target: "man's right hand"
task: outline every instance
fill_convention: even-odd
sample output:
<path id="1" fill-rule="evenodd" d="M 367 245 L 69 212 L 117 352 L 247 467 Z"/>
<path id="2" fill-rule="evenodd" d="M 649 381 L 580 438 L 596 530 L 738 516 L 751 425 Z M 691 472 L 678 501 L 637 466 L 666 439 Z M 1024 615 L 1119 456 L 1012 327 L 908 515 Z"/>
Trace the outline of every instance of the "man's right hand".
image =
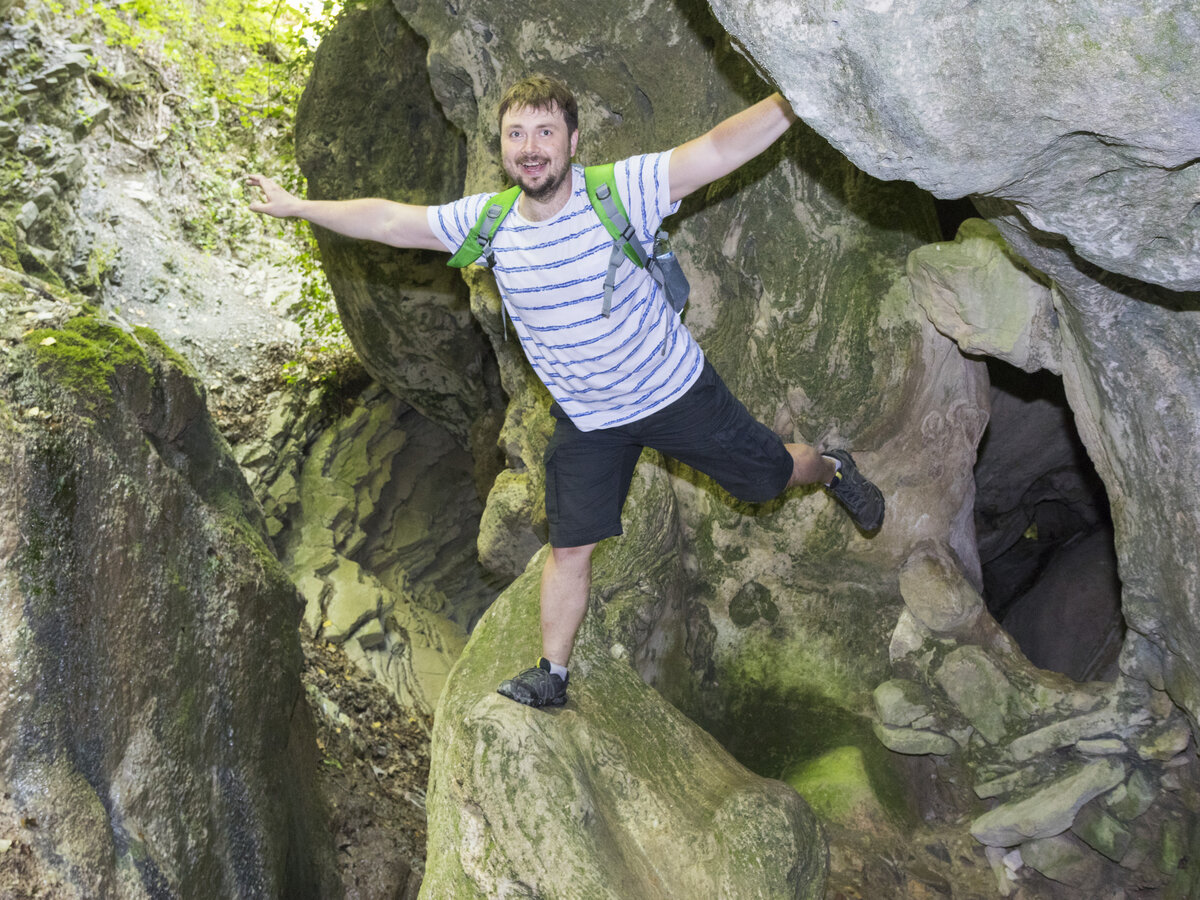
<path id="1" fill-rule="evenodd" d="M 246 177 L 246 184 L 259 188 L 266 199 L 262 201 L 250 202 L 249 209 L 254 212 L 262 213 L 276 217 L 288 217 L 297 215 L 300 204 L 299 199 L 271 179 L 260 174 L 252 174 Z"/>
<path id="2" fill-rule="evenodd" d="M 252 202 L 249 207 L 252 211 L 278 217 L 300 217 L 313 224 L 352 238 L 371 240 L 401 248 L 428 249 L 446 252 L 446 248 L 434 234 L 427 221 L 427 207 L 377 198 L 364 198 L 344 200 L 313 200 L 298 198 L 269 178 L 259 174 L 247 175 L 246 183 L 261 190 L 266 199 L 262 202 Z"/>

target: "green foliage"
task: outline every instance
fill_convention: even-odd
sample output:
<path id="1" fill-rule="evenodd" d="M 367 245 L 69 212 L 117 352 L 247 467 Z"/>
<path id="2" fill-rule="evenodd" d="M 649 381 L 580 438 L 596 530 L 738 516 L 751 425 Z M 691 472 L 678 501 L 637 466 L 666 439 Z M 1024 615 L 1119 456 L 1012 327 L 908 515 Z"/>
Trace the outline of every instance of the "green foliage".
<path id="1" fill-rule="evenodd" d="M 170 102 L 169 132 L 157 151 L 160 168 L 182 172 L 186 188 L 180 223 L 190 240 L 205 251 L 240 245 L 260 227 L 261 219 L 249 211 L 243 180 L 250 171 L 293 172 L 292 119 L 319 42 L 332 27 L 343 5 L 338 0 L 221 0 L 73 0 L 80 4 L 76 14 L 93 16 L 102 25 L 108 44 L 132 52 L 157 72 L 168 70 L 184 82 L 182 91 L 172 88 L 164 99 Z M 343 357 L 350 349 L 320 264 L 316 242 L 304 222 L 278 222 L 278 234 L 296 249 L 288 264 L 301 274 L 301 293 L 289 312 L 302 328 L 304 358 L 288 366 L 288 380 L 330 378 L 340 365 L 311 365 L 315 356 Z M 130 103 L 153 107 L 149 89 L 135 80 L 101 70 L 100 80 L 128 93 Z M 303 193 L 299 177 L 283 177 L 292 191 Z M 206 163 L 201 167 L 189 166 L 190 157 L 198 152 Z"/>
<path id="2" fill-rule="evenodd" d="M 285 265 L 299 273 L 301 279 L 299 296 L 288 309 L 288 315 L 300 326 L 302 342 L 300 358 L 287 363 L 284 368 L 285 381 L 290 384 L 305 381 L 321 384 L 328 388 L 348 377 L 353 380 L 361 368 L 342 325 L 333 293 L 322 268 L 318 243 L 309 225 L 298 219 L 279 220 L 280 230 L 297 249 Z M 292 192 L 302 196 L 304 190 L 301 177 L 296 176 L 285 185 Z"/>
<path id="3" fill-rule="evenodd" d="M 230 108 L 243 127 L 253 127 L 255 115 L 290 120 L 320 35 L 325 32 L 339 5 L 329 2 L 316 14 L 282 0 L 208 0 L 202 3 L 178 0 L 80 0 L 77 14 L 94 16 L 103 25 L 108 45 L 130 48 L 149 60 L 176 65 L 184 75 L 193 96 L 215 99 L 222 108 Z"/>
<path id="4" fill-rule="evenodd" d="M 286 265 L 300 274 L 302 290 L 288 312 L 300 326 L 303 340 L 300 357 L 285 372 L 288 381 L 339 381 L 352 353 L 319 261 L 317 244 L 305 222 L 267 220 L 249 211 L 245 175 L 258 170 L 271 173 L 295 193 L 304 194 L 302 180 L 295 171 L 292 137 L 293 117 L 320 40 L 332 29 L 344 3 L 340 0 L 50 0 L 59 12 L 83 20 L 85 29 L 102 31 L 107 44 L 126 60 L 118 67 L 113 53 L 102 54 L 90 76 L 124 112 L 123 125 L 150 155 L 166 181 L 172 182 L 178 226 L 197 247 L 210 252 L 246 252 L 263 234 L 264 225 L 295 250 Z M 97 274 L 107 261 L 98 256 L 94 261 Z"/>
<path id="5" fill-rule="evenodd" d="M 295 238 L 300 248 L 288 264 L 300 272 L 301 284 L 299 299 L 288 309 L 289 314 L 301 327 L 304 345 L 309 349 L 322 350 L 336 350 L 348 346 L 348 339 L 342 327 L 334 298 L 320 263 L 319 249 L 310 229 L 302 222 L 294 221 L 289 223 L 295 228 Z"/>

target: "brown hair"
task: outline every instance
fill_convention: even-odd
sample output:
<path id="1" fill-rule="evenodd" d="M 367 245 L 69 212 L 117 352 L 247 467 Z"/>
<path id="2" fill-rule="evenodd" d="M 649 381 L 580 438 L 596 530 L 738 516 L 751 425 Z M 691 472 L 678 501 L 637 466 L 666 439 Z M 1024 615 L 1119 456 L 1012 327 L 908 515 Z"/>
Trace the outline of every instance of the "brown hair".
<path id="1" fill-rule="evenodd" d="M 498 108 L 497 121 L 501 123 L 506 112 L 512 109 L 527 108 L 546 111 L 557 109 L 562 113 L 569 135 L 578 130 L 578 109 L 576 100 L 567 86 L 557 79 L 542 74 L 534 74 L 514 83 L 505 93 Z"/>

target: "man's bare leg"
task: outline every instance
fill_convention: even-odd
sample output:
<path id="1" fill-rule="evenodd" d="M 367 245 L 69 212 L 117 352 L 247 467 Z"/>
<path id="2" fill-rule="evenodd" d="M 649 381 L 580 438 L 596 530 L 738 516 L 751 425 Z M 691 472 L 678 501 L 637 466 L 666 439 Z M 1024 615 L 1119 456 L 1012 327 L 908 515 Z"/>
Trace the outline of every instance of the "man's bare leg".
<path id="1" fill-rule="evenodd" d="M 818 453 L 811 445 L 793 443 L 784 445 L 793 458 L 793 471 L 787 487 L 799 484 L 816 484 L 827 485 L 833 480 L 836 470 L 836 466 L 833 460 Z"/>
<path id="2" fill-rule="evenodd" d="M 587 613 L 591 571 L 590 558 L 596 544 L 574 547 L 552 547 L 543 569 L 541 584 L 541 624 L 544 658 L 557 665 L 567 667 L 577 631 Z"/>
<path id="3" fill-rule="evenodd" d="M 566 701 L 567 667 L 577 632 L 587 612 L 591 570 L 590 559 L 595 543 L 576 547 L 552 547 L 544 565 L 541 583 L 541 625 L 543 644 L 543 657 L 536 666 L 502 682 L 497 689 L 499 693 L 522 704 L 537 707 L 563 705 Z"/>

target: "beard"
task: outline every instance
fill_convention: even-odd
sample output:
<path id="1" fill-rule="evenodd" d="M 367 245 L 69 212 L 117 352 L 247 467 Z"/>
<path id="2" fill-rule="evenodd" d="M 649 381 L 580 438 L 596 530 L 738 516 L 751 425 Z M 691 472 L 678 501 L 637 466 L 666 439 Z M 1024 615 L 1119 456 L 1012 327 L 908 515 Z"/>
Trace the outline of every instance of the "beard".
<path id="1" fill-rule="evenodd" d="M 514 181 L 531 200 L 542 202 L 554 196 L 570 173 L 571 169 L 569 160 L 555 167 L 551 161 L 536 157 L 524 157 L 519 159 L 508 173 Z M 523 166 L 527 162 L 543 162 L 547 162 L 547 167 L 542 183 L 535 185 L 526 179 Z"/>

